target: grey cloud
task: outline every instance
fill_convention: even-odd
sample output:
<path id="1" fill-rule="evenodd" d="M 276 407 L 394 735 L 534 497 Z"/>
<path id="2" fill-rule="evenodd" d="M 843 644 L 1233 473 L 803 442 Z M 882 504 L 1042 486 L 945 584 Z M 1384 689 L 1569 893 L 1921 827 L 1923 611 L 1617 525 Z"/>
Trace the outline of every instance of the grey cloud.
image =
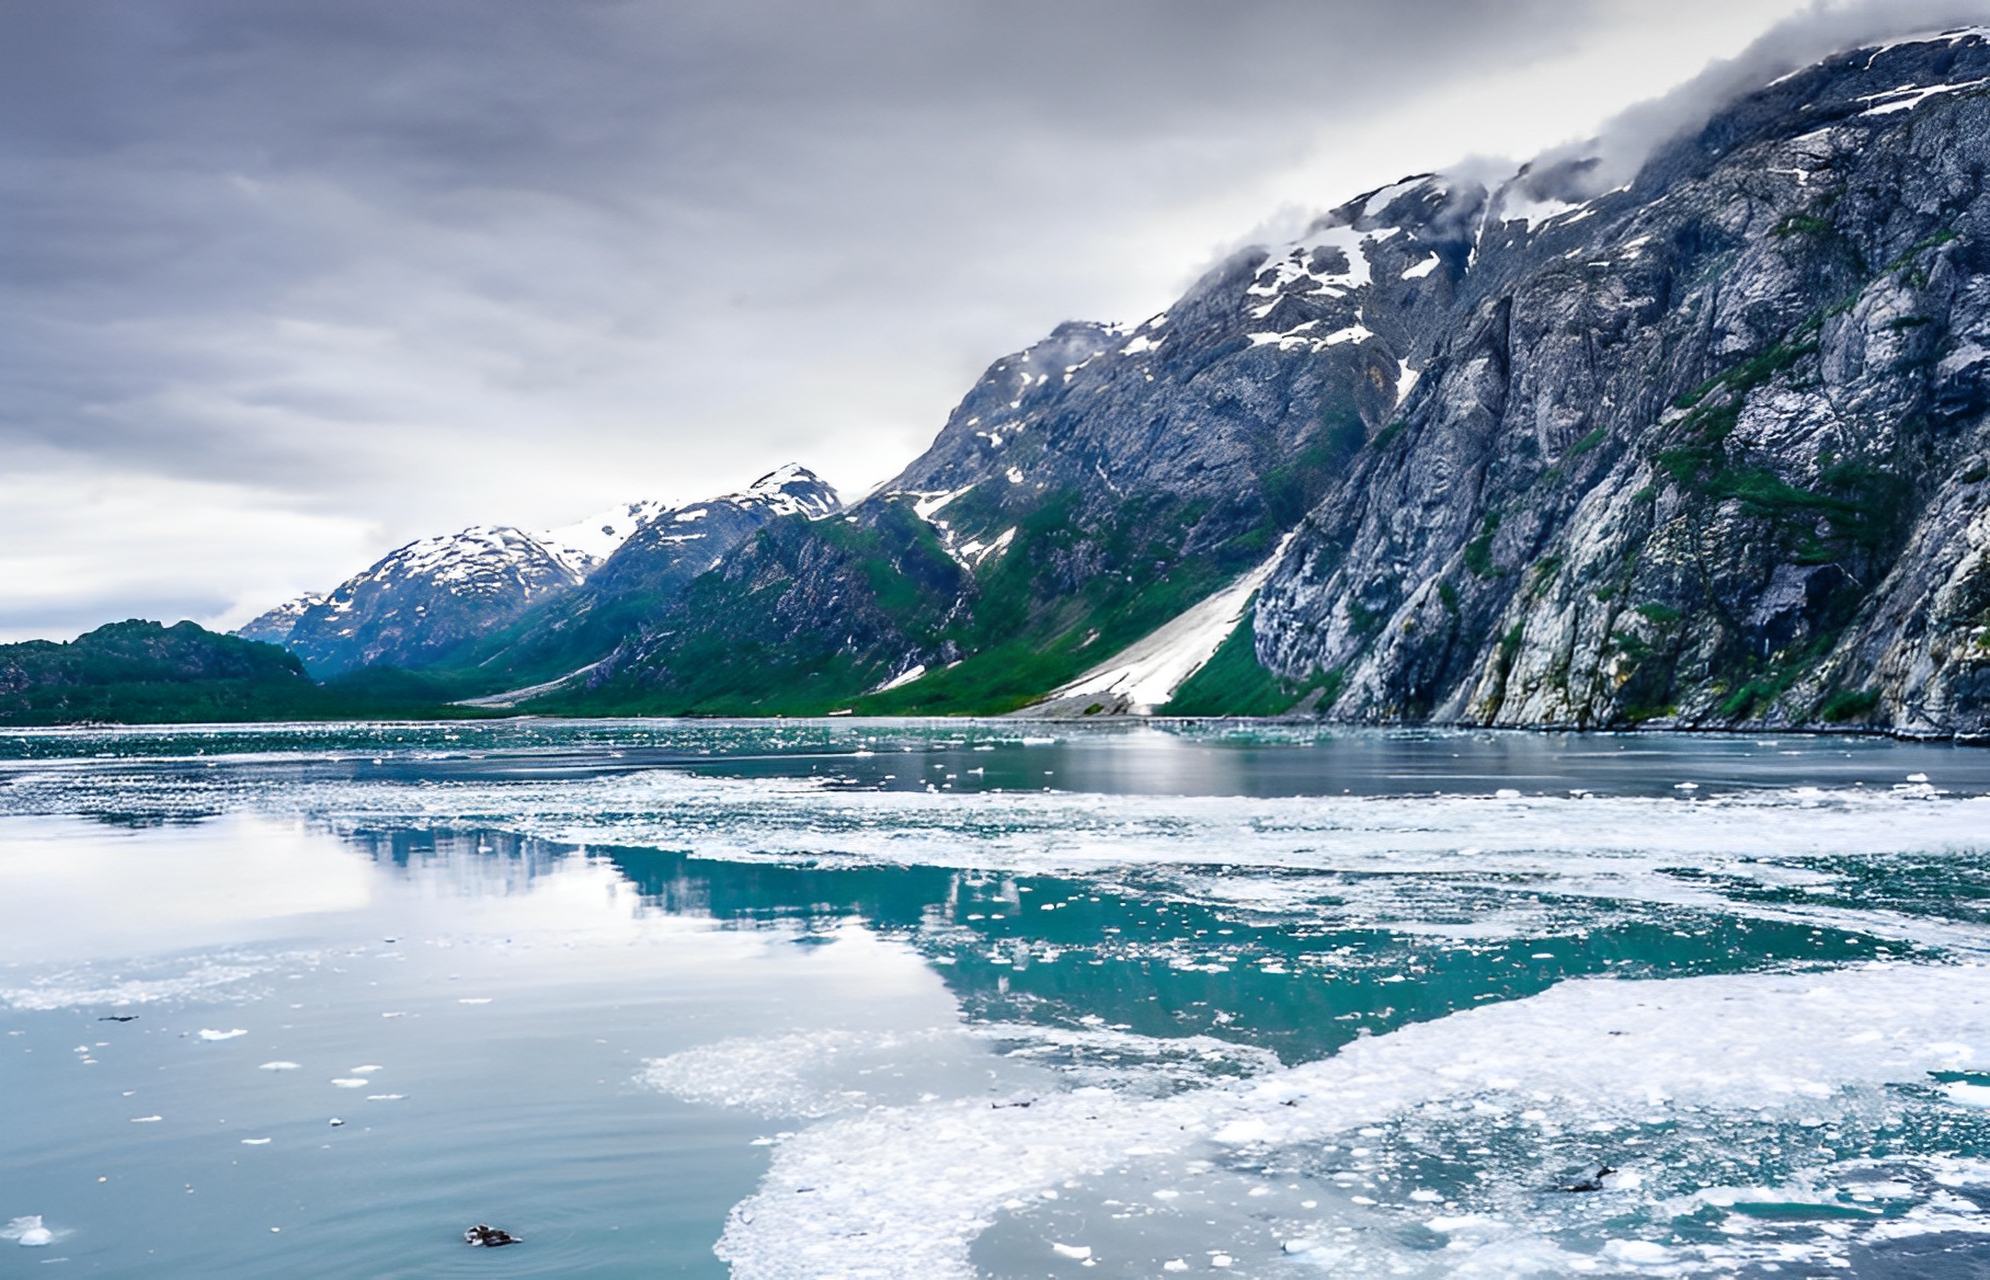
<path id="1" fill-rule="evenodd" d="M 1139 228 L 1292 163 L 1324 125 L 1344 129 L 1482 68 L 1556 56 L 1614 20 L 1624 0 L 849 0 L 558 0 L 14 0 L 0 8 L 0 450 L 16 473 L 41 464 L 243 485 L 370 524 L 383 544 L 476 521 L 557 522 L 617 498 L 717 492 L 792 457 L 851 487 L 887 476 L 923 443 L 984 363 L 1072 317 L 1131 318 L 1229 230 L 1143 257 Z"/>

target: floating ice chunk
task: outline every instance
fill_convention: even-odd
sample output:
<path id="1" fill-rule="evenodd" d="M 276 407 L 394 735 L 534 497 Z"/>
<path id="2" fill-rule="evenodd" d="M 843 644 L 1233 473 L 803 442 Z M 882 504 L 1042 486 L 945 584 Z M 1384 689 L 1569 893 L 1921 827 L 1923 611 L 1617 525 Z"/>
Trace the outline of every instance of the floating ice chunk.
<path id="1" fill-rule="evenodd" d="M 1929 783 L 1929 777 L 1926 773 L 1916 773 L 1907 775 L 1906 781 L 1910 783 L 1921 784 Z"/>
<path id="2" fill-rule="evenodd" d="M 287 1071 L 299 1069 L 300 1064 L 290 1061 L 279 1060 L 260 1064 L 258 1069 L 268 1071 Z"/>
<path id="3" fill-rule="evenodd" d="M 29 1215 L 12 1219 L 4 1230 L 0 1230 L 0 1238 L 13 1239 L 22 1247 L 44 1247 L 53 1241 L 53 1231 L 45 1226 L 41 1215 Z"/>
<path id="4" fill-rule="evenodd" d="M 1215 1253 L 1210 1256 L 1210 1266 L 1217 1268 L 1227 1268 L 1233 1265 L 1234 1259 L 1229 1255 L 1221 1253 Z"/>
<path id="5" fill-rule="evenodd" d="M 1664 1247 L 1653 1242 L 1640 1240 L 1612 1240 L 1603 1249 L 1605 1255 L 1617 1261 L 1636 1266 L 1663 1266 L 1671 1260 L 1670 1252 Z"/>
<path id="6" fill-rule="evenodd" d="M 1501 788 L 1495 791 L 1495 798 L 1503 800 L 1510 800 L 1522 798 L 1519 790 L 1510 788 Z"/>
<path id="7" fill-rule="evenodd" d="M 391 1094 L 371 1095 L 366 1095 L 366 1100 L 371 1101 L 378 1101 L 399 1100 L 403 1099 L 407 1095 L 396 1093 Z"/>
<path id="8" fill-rule="evenodd" d="M 1163 1270 L 1167 1272 L 1180 1272 L 1188 1270 L 1188 1264 L 1184 1259 L 1175 1258 L 1163 1262 Z"/>
<path id="9" fill-rule="evenodd" d="M 369 1079 L 354 1077 L 333 1078 L 330 1082 L 337 1087 L 344 1088 L 355 1088 L 364 1087 L 370 1083 Z"/>
<path id="10" fill-rule="evenodd" d="M 161 1121 L 163 1117 L 157 1114 L 148 1116 L 131 1118 L 130 1123 L 151 1123 Z"/>
<path id="11" fill-rule="evenodd" d="M 1965 1082 L 1953 1082 L 1944 1086 L 1943 1091 L 1951 1100 L 1961 1105 L 1983 1108 L 1990 1108 L 1990 1086 Z"/>
<path id="12" fill-rule="evenodd" d="M 492 1002 L 492 998 L 486 997 L 479 998 L 459 998 L 458 1003 L 468 1005 L 486 1005 Z"/>
<path id="13" fill-rule="evenodd" d="M 1052 1249 L 1058 1256 L 1079 1260 L 1091 1259 L 1093 1251 L 1090 1246 L 1074 1245 L 1053 1242 Z"/>
<path id="14" fill-rule="evenodd" d="M 1269 1127 L 1265 1122 L 1253 1119 L 1245 1119 L 1226 1124 L 1211 1135 L 1215 1141 L 1229 1145 L 1243 1145 L 1264 1140 L 1270 1133 Z"/>
<path id="15" fill-rule="evenodd" d="M 349 1074 L 356 1076 L 369 1075 L 385 1069 L 381 1064 L 364 1064 L 349 1068 Z"/>
<path id="16" fill-rule="evenodd" d="M 201 1029 L 198 1034 L 201 1040 L 211 1042 L 228 1040 L 248 1034 L 247 1030 L 238 1028 L 226 1031 L 211 1029 Z"/>
<path id="17" fill-rule="evenodd" d="M 271 1138 L 247 1138 L 240 1140 L 242 1145 L 267 1145 L 271 1143 Z"/>

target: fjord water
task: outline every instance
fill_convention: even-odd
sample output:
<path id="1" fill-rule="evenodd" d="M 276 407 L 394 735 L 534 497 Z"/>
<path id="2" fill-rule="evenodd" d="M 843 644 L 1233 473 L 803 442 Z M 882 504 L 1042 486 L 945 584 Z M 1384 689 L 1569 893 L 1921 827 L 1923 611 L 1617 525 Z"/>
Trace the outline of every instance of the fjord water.
<path id="1" fill-rule="evenodd" d="M 1984 1275 L 1990 1252 L 1990 751 L 1874 739 L 1352 732 L 1290 726 L 828 721 L 239 727 L 21 732 L 0 739 L 0 1222 L 0 1275 L 75 1269 L 104 1275 L 1087 1276 Z M 469 1249 L 460 1233 L 483 1221 L 524 1237 L 504 1250 Z"/>

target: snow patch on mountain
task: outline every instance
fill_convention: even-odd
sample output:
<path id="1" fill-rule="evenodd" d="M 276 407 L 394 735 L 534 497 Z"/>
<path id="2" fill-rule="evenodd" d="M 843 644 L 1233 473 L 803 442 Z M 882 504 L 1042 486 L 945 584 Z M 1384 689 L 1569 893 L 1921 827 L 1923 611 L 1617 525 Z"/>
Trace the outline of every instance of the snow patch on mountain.
<path id="1" fill-rule="evenodd" d="M 630 502 L 605 509 L 574 523 L 531 533 L 533 537 L 583 577 L 609 557 L 637 531 L 671 511 L 670 504 L 651 499 Z"/>
<path id="2" fill-rule="evenodd" d="M 1292 542 L 1294 533 L 1287 533 L 1268 559 L 1109 660 L 1058 689 L 1030 711 L 1059 713 L 1097 705 L 1113 714 L 1147 715 L 1167 703 L 1185 682 L 1209 661 L 1241 622 L 1252 601 Z"/>

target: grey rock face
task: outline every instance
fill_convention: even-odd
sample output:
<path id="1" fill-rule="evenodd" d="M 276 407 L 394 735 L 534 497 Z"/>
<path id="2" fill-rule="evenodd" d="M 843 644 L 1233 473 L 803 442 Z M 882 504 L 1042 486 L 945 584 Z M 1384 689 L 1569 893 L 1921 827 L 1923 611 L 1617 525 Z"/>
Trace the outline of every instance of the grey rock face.
<path id="1" fill-rule="evenodd" d="M 1399 414 L 1315 508 L 1257 605 L 1258 660 L 1280 674 L 1338 673 L 1327 715 L 1356 721 L 1585 726 L 1880 727 L 1911 734 L 1990 733 L 1990 261 L 1990 44 L 1967 33 L 1843 55 L 1752 95 L 1653 157 L 1630 187 L 1573 203 L 1543 200 L 1582 174 L 1525 175 L 1497 193 L 1454 193 L 1449 206 L 1479 209 L 1468 256 L 1452 251 L 1428 270 L 1447 285 L 1418 298 L 1360 297 L 1370 342 L 1425 363 Z"/>

